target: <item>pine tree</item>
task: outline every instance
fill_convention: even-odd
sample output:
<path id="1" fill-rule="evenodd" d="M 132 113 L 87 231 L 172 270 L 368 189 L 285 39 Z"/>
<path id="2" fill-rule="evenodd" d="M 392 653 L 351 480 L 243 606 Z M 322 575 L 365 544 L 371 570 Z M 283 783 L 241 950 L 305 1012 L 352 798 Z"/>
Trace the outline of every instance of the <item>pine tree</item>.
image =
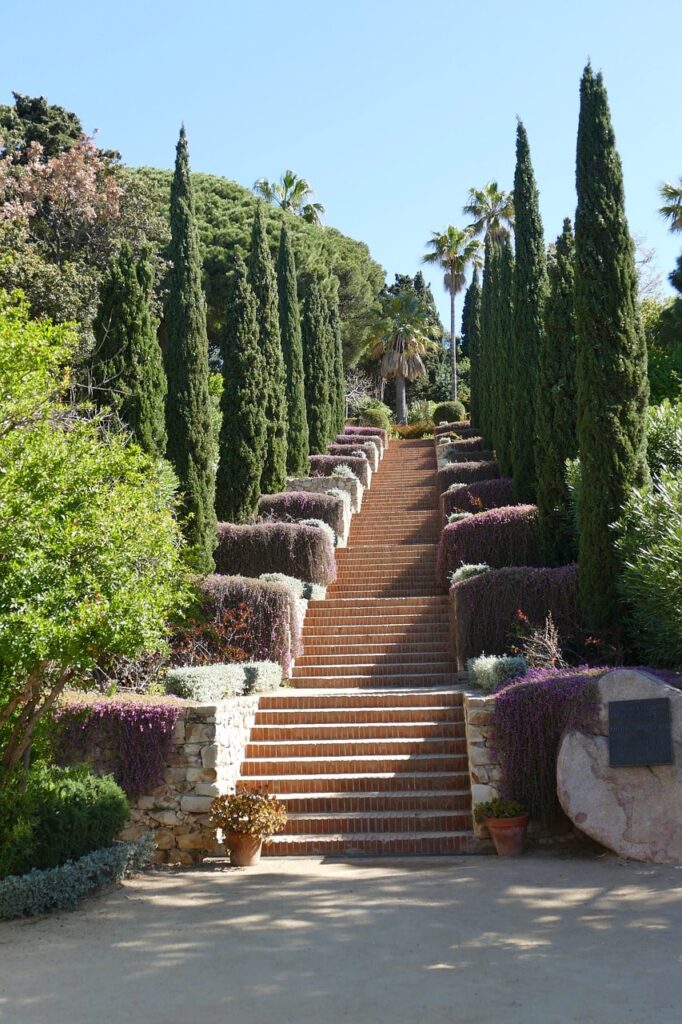
<path id="1" fill-rule="evenodd" d="M 535 435 L 538 361 L 543 329 L 544 304 L 547 288 L 545 244 L 539 208 L 538 194 L 531 162 L 527 133 L 520 120 L 517 127 L 516 160 L 513 199 L 515 214 L 515 266 L 513 350 L 511 388 L 513 413 L 511 447 L 515 497 L 522 501 L 533 501 L 535 497 Z"/>
<path id="2" fill-rule="evenodd" d="M 228 293 L 227 318 L 222 331 L 221 344 L 223 387 L 220 404 L 222 417 L 219 444 L 219 463 L 216 481 L 216 512 L 222 521 L 247 522 L 256 511 L 261 492 L 260 483 L 265 453 L 266 422 L 262 399 L 264 371 L 264 361 L 261 353 L 255 296 L 248 282 L 246 266 L 241 256 L 237 255 Z"/>
<path id="3" fill-rule="evenodd" d="M 495 370 L 493 348 L 496 281 L 499 247 L 492 235 L 488 234 L 485 240 L 485 252 L 481 293 L 480 334 L 478 349 L 478 412 L 479 422 L 474 425 L 480 427 L 487 447 L 493 447 L 493 420 L 492 383 Z"/>
<path id="4" fill-rule="evenodd" d="M 328 303 L 330 354 L 332 371 L 330 377 L 331 434 L 333 436 L 343 431 L 345 423 L 345 378 L 343 356 L 343 348 L 339 312 L 338 295 L 335 291 Z"/>
<path id="5" fill-rule="evenodd" d="M 581 463 L 581 497 L 579 511 L 579 583 L 582 607 L 588 628 L 598 631 L 618 627 L 619 609 L 615 585 L 619 565 L 610 526 L 617 519 L 630 488 L 647 481 L 645 421 L 648 393 L 646 345 L 637 310 L 637 281 L 633 245 L 625 216 L 622 168 L 616 148 L 606 91 L 601 74 L 595 75 L 588 64 L 582 77 L 576 165 L 577 203 L 575 234 L 575 300 L 577 355 L 577 431 Z"/>
<path id="6" fill-rule="evenodd" d="M 262 397 L 267 425 L 265 453 L 261 484 L 261 493 L 277 493 L 283 490 L 286 482 L 287 434 L 286 371 L 282 352 L 279 319 L 277 283 L 262 213 L 262 204 L 258 203 L 252 233 L 249 266 L 249 282 L 255 294 L 260 335 L 260 348 L 264 360 L 265 372 Z"/>
<path id="7" fill-rule="evenodd" d="M 300 313 L 297 290 L 295 259 L 286 225 L 284 222 L 281 229 L 277 266 L 277 278 L 279 301 L 279 317 L 282 351 L 286 373 L 287 435 L 287 452 L 286 469 L 290 475 L 299 476 L 307 472 L 309 444 L 305 402 L 305 386 L 303 362 Z"/>
<path id="8" fill-rule="evenodd" d="M 215 472 L 211 455 L 212 433 L 205 303 L 201 282 L 201 263 L 186 135 L 183 125 L 177 147 L 175 170 L 171 188 L 171 226 L 169 291 L 166 309 L 167 339 L 165 357 L 168 386 L 166 421 L 168 439 L 167 454 L 177 473 L 187 516 L 186 530 L 189 546 L 189 561 L 197 571 L 209 573 L 214 569 L 213 554 L 216 538 L 215 493 Z"/>
<path id="9" fill-rule="evenodd" d="M 154 277 L 148 248 L 137 257 L 128 243 L 124 242 L 102 286 L 99 309 L 94 324 L 96 347 L 92 370 L 95 402 L 100 406 L 107 405 L 115 409 L 142 448 L 152 455 L 163 457 L 166 452 L 165 402 L 167 385 L 161 349 L 157 339 L 156 324 L 151 307 Z"/>
<path id="10" fill-rule="evenodd" d="M 565 564 L 575 558 L 575 543 L 572 511 L 566 476 L 566 460 L 577 456 L 576 417 L 576 357 L 574 279 L 575 246 L 571 222 L 567 217 L 548 264 L 549 290 L 545 306 L 545 321 L 539 363 L 536 438 L 537 495 L 539 524 L 545 562 L 549 565 Z"/>
<path id="11" fill-rule="evenodd" d="M 468 357 L 471 363 L 472 356 L 471 335 L 473 321 L 480 317 L 480 281 L 478 273 L 478 268 L 474 268 L 471 282 L 465 293 L 462 312 L 462 320 L 460 344 L 460 349 L 462 356 Z M 480 329 L 480 323 L 473 327 L 474 336 L 478 325 Z"/>
<path id="12" fill-rule="evenodd" d="M 307 414 L 311 452 L 320 454 L 325 451 L 331 432 L 331 411 L 329 399 L 328 330 L 326 307 L 319 280 L 316 276 L 311 282 L 304 304 L 302 323 L 302 334 Z"/>
<path id="13" fill-rule="evenodd" d="M 503 476 L 512 475 L 512 422 L 514 393 L 510 383 L 514 378 L 513 353 L 513 328 L 514 260 L 509 233 L 505 232 L 497 240 L 496 272 L 494 282 L 493 305 L 492 348 L 494 366 L 491 381 L 491 403 L 492 431 L 497 459 Z"/>

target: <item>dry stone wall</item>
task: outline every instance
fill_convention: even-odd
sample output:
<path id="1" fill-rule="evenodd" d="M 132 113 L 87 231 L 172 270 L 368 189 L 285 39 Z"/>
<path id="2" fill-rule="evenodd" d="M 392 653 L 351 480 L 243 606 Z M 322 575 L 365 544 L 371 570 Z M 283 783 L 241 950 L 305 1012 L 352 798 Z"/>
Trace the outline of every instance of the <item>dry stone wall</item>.
<path id="1" fill-rule="evenodd" d="M 495 698 L 491 696 L 477 695 L 466 693 L 464 697 L 464 710 L 472 801 L 472 811 L 479 804 L 498 797 L 501 772 L 500 766 L 492 751 L 490 740 L 491 736 L 492 716 Z M 488 832 L 485 826 L 475 822 L 474 827 L 477 838 L 488 838 Z"/>

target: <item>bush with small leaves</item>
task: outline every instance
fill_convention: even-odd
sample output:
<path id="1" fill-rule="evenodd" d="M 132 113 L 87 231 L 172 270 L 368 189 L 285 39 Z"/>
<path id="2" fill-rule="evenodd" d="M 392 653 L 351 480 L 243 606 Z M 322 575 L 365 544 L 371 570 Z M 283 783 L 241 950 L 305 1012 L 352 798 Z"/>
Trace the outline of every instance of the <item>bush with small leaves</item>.
<path id="1" fill-rule="evenodd" d="M 524 658 L 520 656 L 504 655 L 483 655 L 468 659 L 467 668 L 471 682 L 486 692 L 492 692 L 503 682 L 511 678 L 523 676 L 528 667 Z"/>

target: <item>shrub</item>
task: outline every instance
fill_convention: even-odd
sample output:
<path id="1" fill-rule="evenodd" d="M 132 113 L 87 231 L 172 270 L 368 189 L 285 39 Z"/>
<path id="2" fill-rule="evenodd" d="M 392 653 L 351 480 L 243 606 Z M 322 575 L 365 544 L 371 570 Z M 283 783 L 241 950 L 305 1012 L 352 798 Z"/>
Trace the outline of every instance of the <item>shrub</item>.
<path id="1" fill-rule="evenodd" d="M 280 494 L 262 496 L 259 503 L 259 513 L 264 519 L 291 521 L 299 521 L 313 518 L 327 523 L 336 534 L 343 535 L 345 498 L 328 493 L 319 493 L 304 491 L 289 491 Z"/>
<path id="2" fill-rule="evenodd" d="M 454 451 L 465 452 L 471 451 L 478 452 L 483 450 L 483 438 L 480 436 L 472 436 L 467 438 L 450 441 L 450 445 Z"/>
<path id="3" fill-rule="evenodd" d="M 444 519 L 453 511 L 465 511 L 475 513 L 498 507 L 508 507 L 514 505 L 512 494 L 512 479 L 504 478 L 484 480 L 468 484 L 454 485 L 441 495 L 441 512 Z"/>
<path id="4" fill-rule="evenodd" d="M 163 774 L 171 751 L 173 732 L 181 709 L 178 704 L 161 699 L 129 698 L 94 698 L 72 695 L 56 714 L 59 730 L 57 749 L 59 759 L 72 764 L 87 760 L 94 750 L 106 751 L 111 760 L 106 766 L 128 796 L 135 797 L 143 793 L 149 793 L 163 781 Z"/>
<path id="5" fill-rule="evenodd" d="M 462 450 L 456 447 L 457 442 L 439 449 L 439 455 L 446 460 L 446 464 L 454 464 L 466 462 L 489 462 L 494 461 L 495 456 L 493 450 Z"/>
<path id="6" fill-rule="evenodd" d="M 333 455 L 314 455 L 309 458 L 312 475 L 329 476 L 335 468 L 342 465 L 347 467 L 356 475 L 363 487 L 368 488 L 371 480 L 371 469 L 366 459 L 351 456 Z"/>
<path id="7" fill-rule="evenodd" d="M 465 462 L 445 466 L 438 470 L 437 479 L 437 485 L 441 494 L 453 483 L 470 483 L 475 481 L 496 479 L 500 477 L 500 470 L 497 461 L 484 461 L 482 462 Z"/>
<path id="8" fill-rule="evenodd" d="M 450 590 L 451 613 L 451 633 L 456 651 L 459 670 L 464 670 L 468 659 L 484 652 L 502 654 L 507 652 L 516 611 L 521 608 L 532 621 L 543 621 L 550 612 L 562 634 L 574 635 L 579 619 L 577 584 L 577 565 L 555 568 L 509 567 L 490 570 L 454 584 Z"/>
<path id="9" fill-rule="evenodd" d="M 474 817 L 477 823 L 483 823 L 489 819 L 510 819 L 527 815 L 526 807 L 520 802 L 515 800 L 504 800 L 496 797 L 495 799 L 477 804 L 474 810 Z"/>
<path id="10" fill-rule="evenodd" d="M 133 842 L 118 842 L 111 846 L 91 852 L 74 861 L 69 861 L 60 866 L 44 870 L 33 870 L 21 876 L 12 875 L 0 881 L 0 918 L 7 919 L 37 915 L 52 911 L 73 910 L 82 899 L 104 886 L 119 881 L 141 870 L 150 863 L 154 848 L 152 837 L 144 837 Z"/>
<path id="11" fill-rule="evenodd" d="M 337 456 L 344 456 L 349 455 L 367 458 L 373 471 L 378 470 L 379 460 L 379 454 L 375 445 L 369 441 L 364 441 L 360 435 L 356 441 L 355 445 L 351 447 L 343 444 L 332 443 L 327 446 L 327 450 L 329 454 Z"/>
<path id="12" fill-rule="evenodd" d="M 492 692 L 503 682 L 511 678 L 523 676 L 528 667 L 524 658 L 520 656 L 504 655 L 482 655 L 467 660 L 467 669 L 471 682 L 486 692 Z"/>
<path id="13" fill-rule="evenodd" d="M 240 525 L 221 523 L 218 528 L 218 545 L 214 555 L 218 573 L 230 575 L 237 574 L 249 577 L 256 577 L 265 572 L 279 572 L 325 586 L 335 580 L 336 572 L 333 547 L 326 536 L 318 529 L 297 524 L 279 523 L 262 523 L 254 525 Z"/>
<path id="14" fill-rule="evenodd" d="M 617 586 L 625 607 L 625 624 L 627 635 L 643 659 L 660 666 L 677 667 L 682 665 L 682 543 L 682 474 L 663 473 L 652 487 L 632 491 L 617 526 L 616 543 L 621 562 Z"/>
<path id="15" fill-rule="evenodd" d="M 296 599 L 305 601 L 314 600 L 320 600 L 324 599 L 326 591 L 324 587 L 279 573 L 272 573 L 268 574 L 262 574 L 260 578 L 264 581 L 278 583 L 288 588 Z"/>
<path id="16" fill-rule="evenodd" d="M 446 526 L 441 533 L 436 560 L 436 576 L 438 584 L 443 587 L 447 586 L 448 574 L 461 565 L 484 562 L 492 567 L 536 565 L 541 561 L 537 520 L 537 507 L 532 505 L 520 505 L 482 512 Z"/>
<path id="17" fill-rule="evenodd" d="M 309 526 L 313 528 L 321 530 L 328 539 L 331 545 L 336 546 L 337 538 L 335 531 L 325 522 L 319 519 L 310 519 L 302 520 L 301 525 Z"/>
<path id="18" fill-rule="evenodd" d="M 166 691 L 177 696 L 207 704 L 222 700 L 254 693 L 264 693 L 277 689 L 282 683 L 282 671 L 280 665 L 270 662 L 253 662 L 238 664 L 220 664 L 173 669 L 168 672 L 166 679 Z"/>
<path id="19" fill-rule="evenodd" d="M 384 444 L 381 436 L 373 434 L 366 433 L 362 434 L 337 434 L 333 443 L 343 445 L 347 447 L 356 445 L 359 442 L 363 444 L 370 443 L 374 445 L 380 458 L 382 457 L 384 449 Z"/>
<path id="20" fill-rule="evenodd" d="M 220 831 L 225 835 L 232 833 L 244 834 L 266 842 L 276 833 L 284 829 L 287 819 L 286 806 L 273 795 L 260 791 L 243 789 L 233 794 L 225 794 L 215 798 L 210 809 L 210 823 L 213 828 Z"/>
<path id="21" fill-rule="evenodd" d="M 360 434 L 380 437 L 383 443 L 384 448 L 388 445 L 389 433 L 390 426 L 385 428 L 369 425 L 358 426 L 352 425 L 347 425 L 344 429 L 344 434 L 348 436 Z"/>
<path id="22" fill-rule="evenodd" d="M 457 512 L 451 513 L 448 517 L 448 524 L 452 524 L 472 517 L 473 513 L 467 512 Z"/>
<path id="23" fill-rule="evenodd" d="M 16 775 L 0 788 L 0 878 L 10 875 L 22 874 L 34 868 L 41 869 L 54 867 L 110 844 L 125 823 L 128 815 L 126 795 L 110 776 L 98 777 L 84 766 L 62 768 L 35 764 L 31 769 L 24 789 L 20 775 Z"/>
<path id="24" fill-rule="evenodd" d="M 650 408 L 648 412 L 647 437 L 647 460 L 652 476 L 658 477 L 665 471 L 676 473 L 682 470 L 682 402 L 672 403 L 666 399 L 660 405 Z"/>
<path id="25" fill-rule="evenodd" d="M 375 405 L 369 406 L 362 410 L 359 417 L 361 425 L 379 428 L 388 431 L 391 427 L 393 416 L 391 410 L 382 403 L 377 402 Z"/>
<path id="26" fill-rule="evenodd" d="M 397 425 L 393 428 L 396 435 L 402 439 L 419 439 L 433 436 L 434 426 L 432 422 L 428 421 L 418 421 L 413 423 Z"/>
<path id="27" fill-rule="evenodd" d="M 422 398 L 411 403 L 408 413 L 408 424 L 419 423 L 429 423 L 433 430 L 433 413 L 436 407 L 436 402 Z"/>
<path id="28" fill-rule="evenodd" d="M 490 571 L 490 566 L 484 563 L 477 564 L 466 564 L 461 566 L 451 574 L 450 579 L 451 586 L 455 584 L 479 575 L 486 572 Z"/>
<path id="29" fill-rule="evenodd" d="M 469 421 L 463 420 L 449 423 L 436 423 L 434 427 L 434 435 L 448 434 L 451 433 L 461 436 L 476 436 L 480 434 L 480 428 L 472 427 Z"/>
<path id="30" fill-rule="evenodd" d="M 448 401 L 438 404 L 433 411 L 433 422 L 438 425 L 444 422 L 449 423 L 463 420 L 465 413 L 464 407 L 460 401 Z"/>

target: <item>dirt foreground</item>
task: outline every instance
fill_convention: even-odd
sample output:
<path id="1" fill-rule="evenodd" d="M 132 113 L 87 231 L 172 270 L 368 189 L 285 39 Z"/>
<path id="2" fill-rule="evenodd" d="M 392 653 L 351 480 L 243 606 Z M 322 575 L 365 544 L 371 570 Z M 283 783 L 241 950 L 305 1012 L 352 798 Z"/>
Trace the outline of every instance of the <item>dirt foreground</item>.
<path id="1" fill-rule="evenodd" d="M 597 1024 L 676 1024 L 682 1002 L 682 868 L 624 863 L 610 856 L 575 859 L 535 854 L 511 862 L 490 857 L 324 862 L 318 859 L 265 860 L 257 869 L 206 868 L 146 875 L 89 902 L 78 912 L 0 925 L 0 1021 L 16 1024 L 338 1024 Z"/>

